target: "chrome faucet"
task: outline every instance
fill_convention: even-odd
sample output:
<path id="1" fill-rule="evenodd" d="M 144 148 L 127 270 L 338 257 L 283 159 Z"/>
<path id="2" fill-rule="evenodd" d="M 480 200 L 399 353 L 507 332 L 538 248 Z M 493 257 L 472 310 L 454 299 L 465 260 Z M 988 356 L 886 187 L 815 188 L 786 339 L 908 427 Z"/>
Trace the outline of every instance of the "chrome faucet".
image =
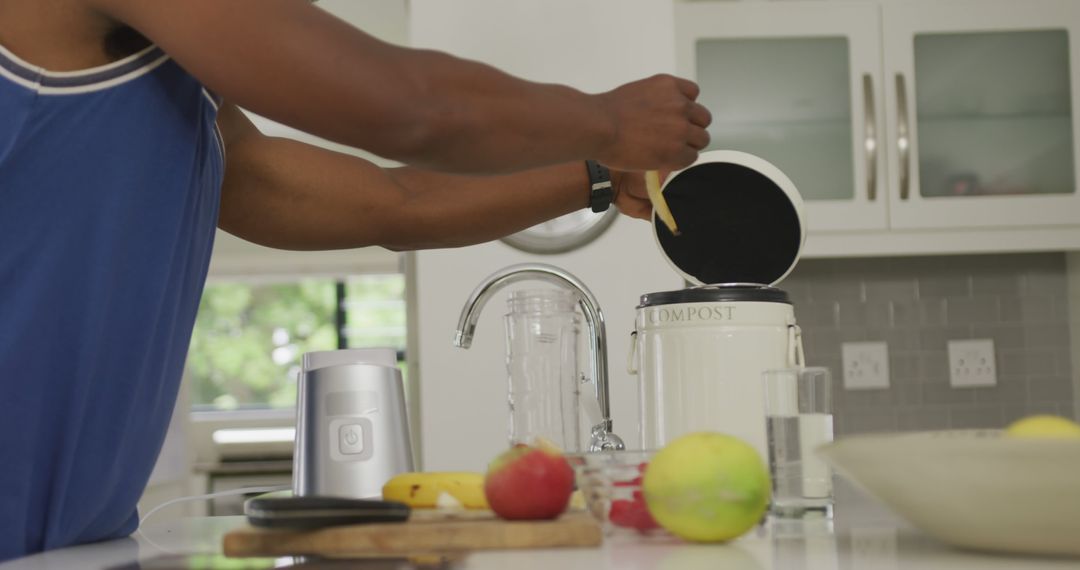
<path id="1" fill-rule="evenodd" d="M 589 448 L 590 452 L 625 448 L 624 442 L 612 430 L 609 395 L 609 384 L 606 333 L 604 318 L 596 298 L 578 278 L 563 269 L 548 264 L 526 263 L 503 268 L 484 279 L 474 290 L 465 304 L 460 315 L 454 340 L 454 346 L 467 349 L 471 346 L 480 312 L 492 296 L 507 285 L 521 281 L 533 279 L 548 282 L 575 292 L 589 331 L 590 353 L 596 400 L 599 405 L 601 421 L 593 426 Z"/>

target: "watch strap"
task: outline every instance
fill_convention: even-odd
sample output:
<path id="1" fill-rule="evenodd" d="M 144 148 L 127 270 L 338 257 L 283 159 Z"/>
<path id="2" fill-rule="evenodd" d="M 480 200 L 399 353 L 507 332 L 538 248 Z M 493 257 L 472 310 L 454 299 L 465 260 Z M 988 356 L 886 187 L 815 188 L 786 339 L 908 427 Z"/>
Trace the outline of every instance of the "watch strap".
<path id="1" fill-rule="evenodd" d="M 586 166 L 590 188 L 590 196 L 589 203 L 590 209 L 594 212 L 602 212 L 607 210 L 610 206 L 613 200 L 614 193 L 609 169 L 594 160 L 586 160 Z"/>

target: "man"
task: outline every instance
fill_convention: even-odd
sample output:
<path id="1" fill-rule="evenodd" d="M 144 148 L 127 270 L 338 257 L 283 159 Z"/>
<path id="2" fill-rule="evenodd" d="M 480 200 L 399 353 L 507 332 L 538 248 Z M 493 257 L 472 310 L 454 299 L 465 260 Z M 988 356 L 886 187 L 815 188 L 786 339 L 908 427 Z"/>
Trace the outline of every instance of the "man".
<path id="1" fill-rule="evenodd" d="M 645 218 L 651 208 L 643 195 L 641 170 L 686 167 L 708 143 L 709 112 L 695 102 L 698 87 L 684 80 L 659 75 L 591 96 L 565 86 L 524 82 L 484 65 L 431 51 L 406 49 L 379 41 L 298 0 L 0 0 L 0 340 L 0 560 L 47 549 L 129 535 L 137 525 L 135 507 L 156 458 L 173 406 L 216 226 L 259 244 L 287 249 L 326 249 L 378 245 L 394 249 L 460 246 L 490 240 L 585 206 L 603 207 L 611 199 L 626 214 Z M 404 168 L 384 169 L 357 158 L 259 134 L 237 105 L 306 131 L 407 164 Z M 584 167 L 588 158 L 612 167 L 613 197 L 589 190 L 604 172 Z"/>

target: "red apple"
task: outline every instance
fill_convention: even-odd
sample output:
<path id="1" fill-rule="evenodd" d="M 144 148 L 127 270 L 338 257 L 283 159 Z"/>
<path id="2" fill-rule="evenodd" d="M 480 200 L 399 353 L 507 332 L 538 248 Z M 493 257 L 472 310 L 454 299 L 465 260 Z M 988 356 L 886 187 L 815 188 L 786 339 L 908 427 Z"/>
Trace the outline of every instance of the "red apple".
<path id="1" fill-rule="evenodd" d="M 493 511 L 502 518 L 512 520 L 536 520 L 556 518 L 566 510 L 574 485 L 574 473 L 568 462 L 557 449 L 546 446 L 535 447 L 519 444 L 499 455 L 490 465 L 485 478 L 484 489 L 487 500 Z"/>

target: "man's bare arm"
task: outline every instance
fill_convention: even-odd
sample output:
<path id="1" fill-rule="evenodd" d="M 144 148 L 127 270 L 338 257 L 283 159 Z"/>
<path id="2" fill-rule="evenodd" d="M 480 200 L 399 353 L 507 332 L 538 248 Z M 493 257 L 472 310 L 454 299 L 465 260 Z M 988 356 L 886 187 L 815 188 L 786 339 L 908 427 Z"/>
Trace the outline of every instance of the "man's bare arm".
<path id="1" fill-rule="evenodd" d="M 434 51 L 403 48 L 377 40 L 302 0 L 81 0 L 103 16 L 138 29 L 213 90 L 241 106 L 294 127 L 412 165 L 457 172 L 506 172 L 592 157 L 620 169 L 672 169 L 688 165 L 708 143 L 709 112 L 695 102 L 698 87 L 691 82 L 659 75 L 593 96 L 565 86 L 527 82 L 487 66 Z"/>
<path id="2" fill-rule="evenodd" d="M 227 164 L 219 227 L 254 243 L 283 249 L 314 250 L 378 245 L 397 250 L 461 246 L 491 240 L 588 205 L 587 175 L 583 163 L 577 162 L 535 169 L 509 175 L 471 176 L 427 171 L 411 168 L 384 169 L 362 159 L 289 140 L 262 135 L 235 106 L 225 105 L 218 118 L 227 146 Z M 627 189 L 634 183 L 620 178 L 619 204 L 626 213 L 642 217 L 651 211 L 641 189 Z"/>

